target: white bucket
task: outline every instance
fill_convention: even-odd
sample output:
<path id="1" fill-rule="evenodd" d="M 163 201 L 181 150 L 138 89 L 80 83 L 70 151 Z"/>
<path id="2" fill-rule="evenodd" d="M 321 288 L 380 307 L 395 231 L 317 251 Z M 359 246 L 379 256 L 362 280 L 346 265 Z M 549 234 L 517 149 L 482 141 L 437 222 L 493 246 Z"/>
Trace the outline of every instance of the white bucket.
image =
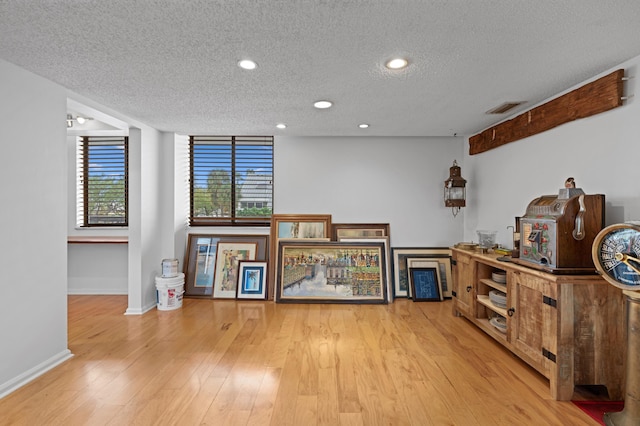
<path id="1" fill-rule="evenodd" d="M 157 310 L 173 310 L 181 308 L 182 304 L 184 289 L 184 273 L 180 273 L 175 277 L 168 278 L 160 277 L 155 278 L 157 293 Z"/>
<path id="2" fill-rule="evenodd" d="M 162 263 L 162 277 L 167 278 L 178 277 L 178 259 L 163 259 L 161 265 Z"/>

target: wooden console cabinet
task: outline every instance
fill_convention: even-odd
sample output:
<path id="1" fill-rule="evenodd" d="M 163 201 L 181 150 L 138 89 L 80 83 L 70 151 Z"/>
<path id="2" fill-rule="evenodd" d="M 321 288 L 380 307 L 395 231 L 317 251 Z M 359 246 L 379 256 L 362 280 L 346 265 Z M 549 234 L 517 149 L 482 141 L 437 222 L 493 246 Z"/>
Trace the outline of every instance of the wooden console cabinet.
<path id="1" fill-rule="evenodd" d="M 571 400 L 576 385 L 606 385 L 610 399 L 621 400 L 625 394 L 624 380 L 626 349 L 625 303 L 622 291 L 608 284 L 599 275 L 559 275 L 551 274 L 509 262 L 498 261 L 496 255 L 477 253 L 453 248 L 452 276 L 453 314 L 466 318 L 549 379 L 551 397 L 557 400 Z M 507 306 L 503 308 L 494 305 L 488 295 L 493 288 L 506 294 Z M 506 318 L 506 332 L 500 330 L 489 322 L 496 314 Z M 492 280 L 492 272 L 506 272 L 506 284 L 501 284 Z"/>

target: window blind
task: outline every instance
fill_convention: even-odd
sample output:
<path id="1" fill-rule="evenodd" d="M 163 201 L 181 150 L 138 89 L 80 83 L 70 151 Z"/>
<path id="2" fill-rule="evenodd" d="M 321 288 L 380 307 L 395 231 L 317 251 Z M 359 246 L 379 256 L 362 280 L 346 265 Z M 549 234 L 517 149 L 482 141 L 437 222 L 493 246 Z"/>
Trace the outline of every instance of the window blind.
<path id="1" fill-rule="evenodd" d="M 101 226 L 128 226 L 128 137 L 85 137 L 80 138 L 78 146 L 78 194 L 77 198 L 78 210 L 78 225 L 82 227 Z"/>
<path id="2" fill-rule="evenodd" d="M 268 226 L 273 209 L 273 136 L 190 136 L 190 225 L 221 225 Z"/>

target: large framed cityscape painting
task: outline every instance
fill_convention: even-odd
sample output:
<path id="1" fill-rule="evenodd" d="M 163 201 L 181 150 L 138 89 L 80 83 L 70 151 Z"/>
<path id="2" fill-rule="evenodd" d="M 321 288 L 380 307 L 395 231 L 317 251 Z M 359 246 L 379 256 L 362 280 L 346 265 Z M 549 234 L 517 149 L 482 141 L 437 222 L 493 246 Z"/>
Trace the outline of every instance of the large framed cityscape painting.
<path id="1" fill-rule="evenodd" d="M 387 303 L 387 298 L 385 245 L 381 242 L 342 242 L 281 240 L 279 244 L 276 289 L 276 301 L 280 303 L 356 303 L 383 304 Z"/>

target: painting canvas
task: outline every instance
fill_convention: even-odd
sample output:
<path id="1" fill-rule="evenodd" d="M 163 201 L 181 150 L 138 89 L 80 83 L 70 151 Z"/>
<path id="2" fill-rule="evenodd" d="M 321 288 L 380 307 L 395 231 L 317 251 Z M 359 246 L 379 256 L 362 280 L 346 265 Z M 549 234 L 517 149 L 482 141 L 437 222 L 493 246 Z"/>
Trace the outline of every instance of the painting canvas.
<path id="1" fill-rule="evenodd" d="M 416 258 L 412 257 L 407 257 L 407 266 L 409 269 L 413 267 L 430 267 L 437 265 L 438 270 L 442 296 L 447 298 L 451 297 L 451 285 L 452 281 L 451 260 L 450 256 L 442 257 L 420 257 Z"/>
<path id="2" fill-rule="evenodd" d="M 442 295 L 438 264 L 436 262 L 432 262 L 432 267 L 427 267 L 409 268 L 409 277 L 412 296 L 413 301 L 442 301 Z"/>
<path id="3" fill-rule="evenodd" d="M 393 302 L 393 292 L 391 287 L 392 283 L 391 277 L 390 258 L 389 236 L 386 237 L 363 237 L 355 238 L 339 237 L 338 241 L 343 242 L 382 242 L 385 247 L 385 255 L 386 261 L 385 266 L 386 274 L 387 296 L 387 302 Z"/>
<path id="4" fill-rule="evenodd" d="M 325 230 L 324 222 L 320 221 L 316 222 L 306 222 L 294 221 L 290 222 L 284 221 L 280 221 L 278 228 L 278 232 L 277 239 L 318 238 L 324 238 L 326 233 Z"/>
<path id="5" fill-rule="evenodd" d="M 256 247 L 256 243 L 235 243 L 219 242 L 217 247 L 216 254 L 215 272 L 214 281 L 214 289 L 213 294 L 214 298 L 230 298 L 235 299 L 236 297 L 238 278 L 239 262 L 243 260 L 255 260 Z"/>
<path id="6" fill-rule="evenodd" d="M 237 293 L 237 299 L 266 299 L 266 277 L 267 263 L 260 261 L 240 261 L 239 266 Z"/>
<path id="7" fill-rule="evenodd" d="M 332 239 L 335 241 L 339 241 L 343 238 L 356 238 L 363 237 L 367 238 L 382 237 L 390 237 L 389 223 L 356 224 L 342 223 L 337 224 L 332 224 Z"/>
<path id="8" fill-rule="evenodd" d="M 206 239 L 205 241 L 196 243 L 196 265 L 194 281 L 194 287 L 199 288 L 213 289 L 214 265 L 216 250 L 216 246 Z"/>
<path id="9" fill-rule="evenodd" d="M 300 241 L 286 240 L 279 243 L 276 297 L 277 302 L 302 303 L 386 303 L 386 283 L 385 248 L 384 243 L 374 242 L 340 242 Z"/>

